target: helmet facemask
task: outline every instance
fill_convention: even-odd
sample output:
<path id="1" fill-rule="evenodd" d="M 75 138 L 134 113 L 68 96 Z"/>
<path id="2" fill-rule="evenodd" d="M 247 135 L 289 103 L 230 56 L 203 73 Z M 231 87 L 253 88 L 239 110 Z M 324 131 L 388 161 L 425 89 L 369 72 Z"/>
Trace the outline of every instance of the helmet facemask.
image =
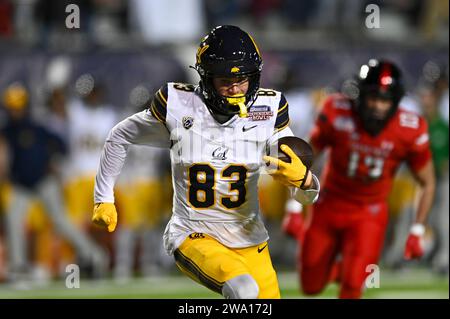
<path id="1" fill-rule="evenodd" d="M 373 93 L 363 94 L 359 102 L 359 116 L 364 128 L 370 135 L 375 136 L 379 134 L 383 129 L 396 112 L 398 108 L 398 101 L 397 103 L 391 98 L 381 95 Z M 375 110 L 369 107 L 366 100 L 368 97 L 377 99 L 378 98 L 389 100 L 392 104 L 386 114 L 381 118 L 377 115 Z"/>
<path id="2" fill-rule="evenodd" d="M 248 79 L 249 83 L 248 89 L 245 95 L 227 96 L 222 96 L 215 88 L 213 82 L 213 76 L 207 76 L 201 77 L 200 86 L 206 103 L 213 111 L 223 115 L 231 115 L 238 114 L 242 117 L 245 117 L 247 113 L 247 109 L 253 104 L 256 99 L 259 85 L 260 72 L 249 76 L 242 76 Z"/>
<path id="3" fill-rule="evenodd" d="M 355 101 L 356 110 L 364 128 L 370 135 L 375 136 L 380 133 L 397 111 L 400 101 L 404 94 L 404 90 L 401 80 L 401 72 L 395 65 L 389 62 L 385 61 L 370 60 L 368 64 L 362 66 L 359 74 L 358 83 L 359 94 Z M 388 100 L 392 103 L 391 107 L 386 113 L 384 117 L 380 118 L 376 111 L 367 106 L 367 98 Z"/>

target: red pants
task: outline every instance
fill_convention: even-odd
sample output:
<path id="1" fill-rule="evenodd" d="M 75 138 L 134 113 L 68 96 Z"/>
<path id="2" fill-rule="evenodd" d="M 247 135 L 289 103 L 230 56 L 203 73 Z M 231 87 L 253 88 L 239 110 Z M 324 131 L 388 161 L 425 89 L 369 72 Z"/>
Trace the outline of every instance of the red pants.
<path id="1" fill-rule="evenodd" d="M 369 204 L 363 204 L 350 203 L 337 197 L 325 193 L 313 208 L 311 223 L 305 234 L 304 242 L 301 246 L 299 256 L 299 267 L 302 291 L 306 294 L 316 294 L 322 291 L 328 282 L 332 268 L 335 263 L 335 259 L 340 253 L 342 260 L 339 275 L 341 285 L 340 298 L 360 298 L 364 287 L 365 279 L 372 271 L 365 271 L 368 264 L 377 264 L 383 245 L 388 218 L 387 203 Z"/>

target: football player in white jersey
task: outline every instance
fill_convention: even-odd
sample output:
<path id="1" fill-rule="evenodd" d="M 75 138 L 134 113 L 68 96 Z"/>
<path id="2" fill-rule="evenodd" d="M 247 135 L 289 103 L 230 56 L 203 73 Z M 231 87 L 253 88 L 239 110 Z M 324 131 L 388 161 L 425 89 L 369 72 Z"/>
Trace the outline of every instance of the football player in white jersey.
<path id="1" fill-rule="evenodd" d="M 292 196 L 304 204 L 311 204 L 318 198 L 319 182 L 289 147 L 281 146 L 282 150 L 292 158 L 289 164 L 267 155 L 267 150 L 281 137 L 293 134 L 289 128 L 288 103 L 280 92 L 259 88 L 262 59 L 256 44 L 250 35 L 235 26 L 218 26 L 203 38 L 198 49 L 195 68 L 199 73 L 201 80 L 198 86 L 170 82 L 157 91 L 148 109 L 125 119 L 112 129 L 106 141 L 96 178 L 93 222 L 114 231 L 117 223 L 117 214 L 114 204 L 113 188 L 125 160 L 129 144 L 143 144 L 170 148 L 174 192 L 173 203 L 173 214 L 166 228 L 164 242 L 167 252 L 174 255 L 177 266 L 191 278 L 227 298 L 280 298 L 280 293 L 276 274 L 273 268 L 267 245 L 268 235 L 259 212 L 257 184 L 260 172 L 266 172 L 265 163 L 275 164 L 268 171 L 276 180 L 290 187 Z"/>
<path id="2" fill-rule="evenodd" d="M 94 179 L 100 156 L 104 142 L 110 130 L 117 122 L 117 116 L 112 106 L 103 102 L 103 98 L 102 87 L 93 81 L 93 89 L 81 99 L 73 99 L 68 106 L 68 120 L 67 124 L 69 137 L 69 142 L 70 156 L 65 171 L 66 191 L 66 200 L 71 221 L 79 227 L 85 229 L 90 220 L 86 220 L 86 211 L 92 211 L 92 190 L 94 186 Z"/>

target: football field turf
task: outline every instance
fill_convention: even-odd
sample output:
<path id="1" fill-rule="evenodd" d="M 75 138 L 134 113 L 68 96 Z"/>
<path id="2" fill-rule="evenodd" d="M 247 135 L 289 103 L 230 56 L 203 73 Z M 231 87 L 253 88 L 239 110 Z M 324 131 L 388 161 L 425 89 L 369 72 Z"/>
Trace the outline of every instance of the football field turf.
<path id="1" fill-rule="evenodd" d="M 182 275 L 174 275 L 155 278 L 139 278 L 120 284 L 110 280 L 80 280 L 80 288 L 65 288 L 65 281 L 56 281 L 43 285 L 33 284 L 15 286 L 7 284 L 0 284 L 0 299 L 11 298 L 19 299 L 26 298 L 46 299 L 61 298 L 86 298 L 90 299 L 101 298 L 163 299 L 194 298 L 223 298 L 217 294 L 213 293 Z M 429 271 L 421 269 L 410 269 L 398 272 L 382 270 L 380 280 L 380 288 L 366 289 L 365 298 L 375 298 L 390 299 L 394 298 L 409 299 L 434 299 L 449 298 L 449 288 L 448 277 L 444 277 L 433 275 Z M 279 272 L 278 276 L 281 290 L 282 298 L 306 298 L 298 292 L 297 275 L 293 272 Z M 317 298 L 335 298 L 337 294 L 337 286 L 332 284 Z"/>

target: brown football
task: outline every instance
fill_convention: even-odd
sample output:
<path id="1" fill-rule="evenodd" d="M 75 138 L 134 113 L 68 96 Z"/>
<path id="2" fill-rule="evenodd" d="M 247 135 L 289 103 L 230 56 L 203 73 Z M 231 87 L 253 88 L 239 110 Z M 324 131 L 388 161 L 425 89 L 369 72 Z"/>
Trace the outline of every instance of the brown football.
<path id="1" fill-rule="evenodd" d="M 282 151 L 281 152 L 280 145 L 284 144 L 290 147 L 293 151 L 301 160 L 308 169 L 310 169 L 313 163 L 314 159 L 313 149 L 309 143 L 302 139 L 294 136 L 286 136 L 288 137 L 283 137 L 279 139 L 275 145 L 271 148 L 270 155 L 276 157 L 282 161 L 290 163 L 291 161 L 289 156 Z M 275 151 L 275 147 L 277 147 L 277 151 Z"/>

